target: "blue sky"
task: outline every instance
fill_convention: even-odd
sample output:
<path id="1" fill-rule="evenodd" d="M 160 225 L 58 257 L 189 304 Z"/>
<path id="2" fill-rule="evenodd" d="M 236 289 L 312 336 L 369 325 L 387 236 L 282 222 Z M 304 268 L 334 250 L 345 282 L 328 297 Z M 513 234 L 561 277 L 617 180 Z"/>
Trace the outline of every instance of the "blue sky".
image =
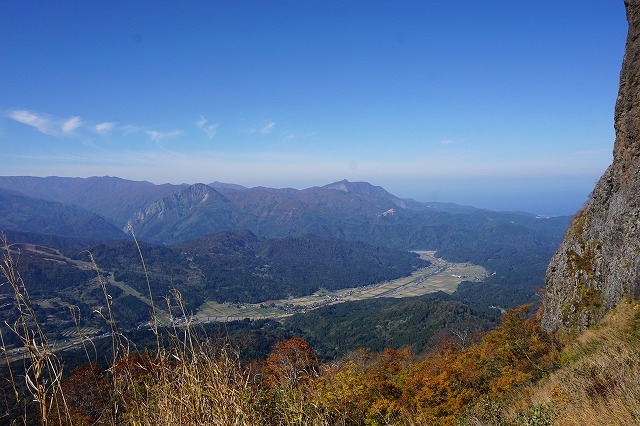
<path id="1" fill-rule="evenodd" d="M 112 176 L 158 183 L 233 182 L 241 185 L 303 188 L 345 179 L 379 184 L 396 195 L 424 201 L 448 201 L 501 210 L 523 210 L 544 214 L 571 214 L 581 206 L 596 181 L 610 163 L 614 138 L 613 113 L 627 28 L 622 0 L 568 0 L 276 1 L 59 1 L 5 0 L 0 8 L 0 156 L 4 175 Z"/>

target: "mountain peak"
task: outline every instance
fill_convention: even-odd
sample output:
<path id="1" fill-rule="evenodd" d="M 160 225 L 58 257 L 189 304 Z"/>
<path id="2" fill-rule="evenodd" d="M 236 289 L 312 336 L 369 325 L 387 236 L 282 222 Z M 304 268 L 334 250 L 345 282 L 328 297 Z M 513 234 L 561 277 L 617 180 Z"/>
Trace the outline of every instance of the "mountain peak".
<path id="1" fill-rule="evenodd" d="M 152 225 L 159 223 L 170 224 L 174 226 L 190 228 L 183 238 L 193 237 L 198 234 L 199 227 L 205 228 L 207 233 L 218 232 L 224 229 L 228 225 L 229 219 L 233 206 L 230 200 L 210 186 L 200 183 L 196 183 L 175 194 L 167 196 L 155 201 L 136 212 L 128 222 L 125 228 L 132 227 L 141 231 L 139 234 L 153 240 L 159 240 L 163 232 L 162 227 Z"/>
<path id="2" fill-rule="evenodd" d="M 397 206 L 403 208 L 408 208 L 408 205 L 406 201 L 390 193 L 380 186 L 376 186 L 366 182 L 351 182 L 345 179 L 324 186 L 321 188 L 342 191 L 347 193 L 364 195 L 384 199 L 390 201 Z"/>
<path id="3" fill-rule="evenodd" d="M 345 179 L 326 185 L 322 187 L 326 189 L 339 190 L 344 192 L 387 197 L 394 196 L 380 186 L 375 186 L 367 182 L 351 182 Z"/>
<path id="4" fill-rule="evenodd" d="M 208 185 L 216 189 L 244 190 L 249 189 L 246 187 L 238 184 L 219 182 L 220 181 L 215 181 L 211 183 Z"/>

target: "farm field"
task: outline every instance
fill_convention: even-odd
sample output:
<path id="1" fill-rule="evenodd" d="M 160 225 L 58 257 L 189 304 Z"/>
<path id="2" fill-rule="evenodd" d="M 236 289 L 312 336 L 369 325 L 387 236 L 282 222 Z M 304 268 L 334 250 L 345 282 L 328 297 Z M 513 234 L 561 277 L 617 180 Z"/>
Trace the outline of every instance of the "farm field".
<path id="1" fill-rule="evenodd" d="M 367 286 L 341 289 L 336 291 L 321 290 L 311 295 L 304 297 L 265 301 L 257 304 L 217 303 L 213 301 L 204 302 L 195 314 L 188 318 L 182 317 L 172 318 L 162 305 L 156 306 L 156 312 L 159 325 L 163 326 L 232 321 L 247 319 L 275 319 L 284 318 L 297 313 L 302 313 L 321 307 L 345 302 L 385 297 L 400 298 L 419 296 L 439 291 L 453 293 L 462 281 L 481 281 L 486 275 L 486 270 L 480 266 L 467 263 L 452 263 L 436 257 L 434 251 L 416 251 L 421 258 L 432 262 L 429 267 L 417 270 L 411 276 Z M 51 343 L 52 350 L 57 351 L 77 347 L 88 338 L 107 337 L 111 333 L 105 333 L 99 336 L 100 332 L 97 328 L 75 326 L 64 330 L 60 339 Z M 88 270 L 96 268 L 91 262 L 68 259 L 57 250 L 35 245 L 21 245 L 21 249 L 43 255 L 52 262 L 71 263 L 80 269 Z M 106 283 L 120 288 L 125 294 L 130 295 L 150 305 L 150 300 L 127 284 L 115 280 L 113 273 L 100 270 L 101 275 Z M 18 348 L 7 353 L 10 360 L 18 359 L 22 355 L 24 348 Z M 40 301 L 41 308 L 49 308 L 53 299 Z M 139 325 L 145 327 L 149 323 Z M 64 303 L 56 298 L 59 303 Z"/>
<path id="2" fill-rule="evenodd" d="M 231 321 L 233 320 L 279 318 L 337 303 L 383 297 L 401 298 L 418 296 L 439 291 L 453 293 L 459 284 L 463 281 L 481 281 L 485 276 L 486 272 L 483 267 L 467 263 L 452 263 L 436 257 L 434 251 L 416 251 L 421 258 L 431 262 L 430 267 L 419 269 L 410 276 L 369 286 L 342 289 L 334 292 L 321 290 L 309 296 L 280 300 L 272 300 L 257 304 L 221 304 L 210 301 L 203 304 L 193 318 L 193 322 Z"/>

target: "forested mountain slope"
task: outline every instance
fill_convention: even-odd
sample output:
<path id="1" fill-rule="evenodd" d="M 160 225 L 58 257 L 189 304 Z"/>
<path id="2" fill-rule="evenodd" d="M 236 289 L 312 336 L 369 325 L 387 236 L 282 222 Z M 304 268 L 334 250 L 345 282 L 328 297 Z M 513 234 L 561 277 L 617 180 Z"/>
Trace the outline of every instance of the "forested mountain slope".
<path id="1" fill-rule="evenodd" d="M 83 238 L 89 240 L 102 240 L 109 241 L 128 238 L 123 232 L 100 216 L 96 214 L 75 206 L 33 198 L 11 190 L 0 189 L 0 230 L 25 232 L 46 234 L 67 237 Z"/>
<path id="2" fill-rule="evenodd" d="M 490 273 L 486 287 L 467 282 L 460 286 L 459 295 L 464 301 L 507 307 L 538 300 L 534 290 L 543 285 L 547 263 L 565 233 L 569 217 L 547 218 L 524 213 L 495 212 L 445 203 L 424 203 L 397 197 L 380 187 L 364 182 L 341 181 L 323 186 L 303 189 L 246 188 L 230 184 L 216 184 L 216 188 L 205 184 L 183 185 L 156 185 L 146 182 L 135 182 L 111 177 L 75 178 L 0 177 L 0 187 L 21 191 L 30 196 L 81 206 L 108 218 L 127 233 L 129 238 L 131 228 L 141 241 L 165 244 L 174 244 L 221 232 L 247 229 L 259 236 L 270 238 L 295 237 L 310 234 L 404 249 L 437 250 L 439 256 L 454 262 L 471 262 L 485 267 Z M 45 219 L 20 226 L 5 226 L 24 242 L 45 242 L 59 238 L 50 227 L 33 226 L 50 222 L 45 218 L 50 209 L 41 209 L 37 214 L 42 214 Z M 84 231 L 72 235 L 85 241 L 100 241 Z M 77 227 L 73 221 L 66 221 L 64 227 Z"/>

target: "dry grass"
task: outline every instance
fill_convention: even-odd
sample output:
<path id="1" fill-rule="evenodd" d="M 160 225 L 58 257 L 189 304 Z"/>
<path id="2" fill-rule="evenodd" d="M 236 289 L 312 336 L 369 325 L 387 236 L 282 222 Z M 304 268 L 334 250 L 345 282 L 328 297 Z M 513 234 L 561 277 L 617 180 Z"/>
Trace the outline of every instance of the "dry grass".
<path id="1" fill-rule="evenodd" d="M 125 408 L 134 418 L 130 419 L 133 424 L 148 425 L 163 425 L 180 424 L 187 425 L 206 424 L 239 425 L 250 424 L 253 414 L 250 405 L 246 403 L 255 397 L 249 384 L 249 372 L 243 369 L 236 354 L 232 353 L 228 346 L 216 347 L 208 342 L 201 342 L 194 334 L 191 326 L 188 322 L 181 330 L 175 328 L 169 339 L 168 345 L 159 347 L 157 355 L 149 360 L 146 368 L 150 373 L 145 379 L 129 387 L 138 390 L 134 398 L 127 398 L 124 402 Z M 185 316 L 184 307 L 180 294 L 175 292 L 172 300 L 168 298 L 167 303 L 170 310 L 173 304 L 181 310 L 176 316 Z"/>
<path id="2" fill-rule="evenodd" d="M 174 340 L 170 349 L 163 349 L 162 353 L 134 366 L 144 366 L 145 374 L 138 377 L 130 373 L 131 365 L 123 365 L 124 373 L 116 369 L 116 375 L 123 379 L 123 385 L 120 389 L 121 403 L 125 413 L 124 418 L 128 424 L 145 425 L 203 425 L 207 424 L 236 425 L 257 424 L 254 420 L 258 414 L 251 403 L 258 397 L 249 383 L 249 371 L 243 369 L 235 355 L 227 348 L 215 348 L 205 343 L 192 346 L 187 336 L 186 342 Z"/>
<path id="3" fill-rule="evenodd" d="M 138 354 L 134 346 L 119 329 L 111 310 L 111 301 L 106 290 L 106 283 L 90 254 L 91 260 L 104 294 L 106 309 L 98 311 L 111 329 L 113 360 L 107 373 L 90 362 L 89 349 L 85 347 L 88 366 L 63 381 L 63 364 L 53 351 L 35 315 L 26 287 L 17 271 L 16 254 L 4 238 L 2 263 L 0 267 L 4 280 L 0 285 L 10 285 L 19 315 L 14 323 L 6 325 L 20 338 L 23 348 L 23 367 L 17 368 L 10 361 L 3 337 L 0 332 L 0 352 L 5 360 L 12 394 L 7 405 L 20 404 L 19 412 L 0 416 L 2 422 L 11 417 L 10 424 L 75 425 L 222 425 L 270 425 L 331 424 L 311 405 L 305 392 L 297 388 L 269 388 L 261 385 L 260 364 L 243 365 L 238 354 L 229 345 L 202 340 L 189 321 L 170 331 L 165 339 L 160 337 L 155 314 L 152 322 L 157 344 L 155 352 Z M 174 292 L 167 300 L 169 314 L 187 318 L 180 293 Z M 83 330 L 78 322 L 77 332 Z"/>
<path id="4" fill-rule="evenodd" d="M 542 425 L 574 426 L 631 425 L 640 424 L 640 304 L 636 301 L 627 300 L 610 312 L 599 325 L 576 336 L 565 336 L 566 344 L 562 354 L 563 366 L 536 384 L 518 389 L 516 393 L 501 401 L 486 401 L 475 409 L 481 414 L 471 415 L 465 424 Z"/>
<path id="5" fill-rule="evenodd" d="M 581 426 L 600 425 L 631 425 L 640 423 L 640 306 L 635 302 L 627 301 L 622 303 L 605 318 L 598 328 L 588 330 L 580 335 L 565 351 L 568 365 L 555 373 L 539 388 L 535 397 L 542 401 L 546 394 L 552 403 L 561 408 L 556 424 Z"/>
<path id="6" fill-rule="evenodd" d="M 154 320 L 156 347 L 154 353 L 136 354 L 134 347 L 120 331 L 111 313 L 111 301 L 106 292 L 106 284 L 94 263 L 105 298 L 105 320 L 111 328 L 113 360 L 107 373 L 91 366 L 81 375 L 62 380 L 62 364 L 52 350 L 31 306 L 27 290 L 18 273 L 13 253 L 5 239 L 0 271 L 4 277 L 4 284 L 11 287 L 19 314 L 15 322 L 6 325 L 22 340 L 24 358 L 23 369 L 8 370 L 14 400 L 19 402 L 23 414 L 12 424 L 74 425 L 230 425 L 309 425 L 364 424 L 364 419 L 353 417 L 359 411 L 377 415 L 368 417 L 369 424 L 430 424 L 431 420 L 420 420 L 420 413 L 407 414 L 391 403 L 352 410 L 346 405 L 334 404 L 322 391 L 331 390 L 337 396 L 341 388 L 322 382 L 336 377 L 313 370 L 305 384 L 292 386 L 269 380 L 269 363 L 242 364 L 237 352 L 228 344 L 203 340 L 186 314 L 180 294 L 176 292 L 166 299 L 170 316 L 187 318 L 187 323 L 168 331 L 167 338 L 161 338 Z M 458 423 L 470 425 L 548 425 L 575 426 L 640 424 L 640 303 L 626 300 L 613 310 L 598 326 L 576 336 L 564 336 L 563 366 L 535 384 L 521 387 L 506 397 L 480 400 Z M 344 392 L 351 397 L 355 390 L 345 369 Z M 6 348 L 0 335 L 0 351 L 9 365 Z M 371 383 L 364 381 L 360 386 L 364 392 Z M 367 404 L 361 397 L 354 402 Z M 81 324 L 77 324 L 78 334 L 82 331 Z M 36 415 L 25 415 L 29 410 Z"/>
<path id="7" fill-rule="evenodd" d="M 228 344 L 222 344 L 200 339 L 188 322 L 184 327 L 175 328 L 157 354 L 122 360 L 112 368 L 119 403 L 125 414 L 120 418 L 125 424 L 156 426 L 161 425 L 219 425 L 223 426 L 329 424 L 311 404 L 304 390 L 296 387 L 262 387 L 262 363 L 242 364 L 238 353 Z M 176 291 L 166 305 L 177 306 L 180 311 L 174 315 L 184 315 L 182 300 Z"/>
<path id="8" fill-rule="evenodd" d="M 23 349 L 23 368 L 20 374 L 15 374 L 10 368 L 8 373 L 10 385 L 13 391 L 13 396 L 25 412 L 29 411 L 29 406 L 33 400 L 37 408 L 37 417 L 41 419 L 43 424 L 47 424 L 47 420 L 52 416 L 63 418 L 66 412 L 66 403 L 61 389 L 62 365 L 58 357 L 53 353 L 52 348 L 36 316 L 26 287 L 17 269 L 16 261 L 12 255 L 11 248 L 6 238 L 2 236 L 1 242 L 3 251 L 2 260 L 0 264 L 0 272 L 4 280 L 0 285 L 10 286 L 14 297 L 14 302 L 18 315 L 13 323 L 4 322 L 10 331 L 16 335 L 20 341 Z M 0 335 L 3 355 L 9 365 L 8 352 L 4 342 L 4 337 Z M 24 397 L 22 392 L 26 389 L 29 398 Z"/>

